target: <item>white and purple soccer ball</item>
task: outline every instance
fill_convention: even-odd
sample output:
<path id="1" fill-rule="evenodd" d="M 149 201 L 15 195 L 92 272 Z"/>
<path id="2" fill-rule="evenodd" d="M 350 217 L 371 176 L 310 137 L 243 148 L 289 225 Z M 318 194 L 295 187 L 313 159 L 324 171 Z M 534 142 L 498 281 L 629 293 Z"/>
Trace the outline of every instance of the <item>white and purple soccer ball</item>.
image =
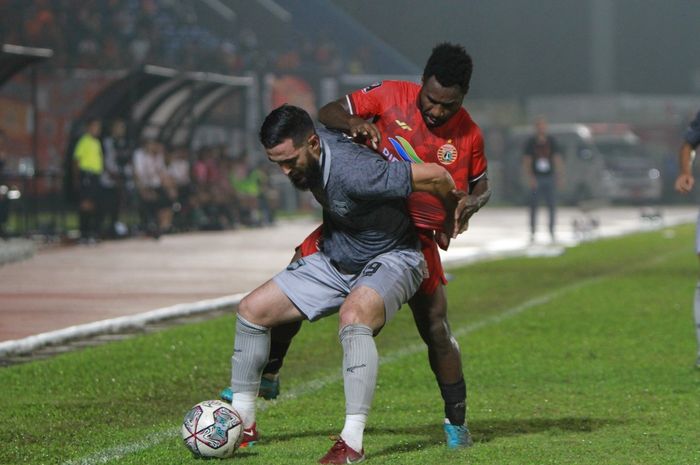
<path id="1" fill-rule="evenodd" d="M 224 458 L 231 457 L 239 446 L 243 438 L 243 423 L 240 415 L 231 405 L 218 400 L 208 400 L 196 404 L 185 416 L 181 431 L 184 442 L 187 448 L 197 457 L 207 457 Z"/>

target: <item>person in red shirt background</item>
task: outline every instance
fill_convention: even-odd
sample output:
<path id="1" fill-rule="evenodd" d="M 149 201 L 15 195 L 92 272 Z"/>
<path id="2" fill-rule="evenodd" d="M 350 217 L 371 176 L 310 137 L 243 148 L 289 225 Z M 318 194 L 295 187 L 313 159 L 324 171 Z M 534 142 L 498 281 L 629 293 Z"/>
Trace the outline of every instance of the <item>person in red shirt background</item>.
<path id="1" fill-rule="evenodd" d="M 468 91 L 473 67 L 471 58 L 462 46 L 444 43 L 434 48 L 423 73 L 422 85 L 403 81 L 386 81 L 373 84 L 326 105 L 319 110 L 319 121 L 328 127 L 341 130 L 368 145 L 389 160 L 406 160 L 415 163 L 439 163 L 449 171 L 461 193 L 461 203 L 466 204 L 459 222 L 459 233 L 467 230 L 469 218 L 489 200 L 490 190 L 486 174 L 487 165 L 481 131 L 461 104 Z M 409 301 L 419 333 L 428 347 L 430 365 L 436 377 L 445 405 L 445 431 L 449 448 L 470 446 L 472 441 L 466 422 L 466 387 L 463 375 L 460 350 L 457 342 L 452 335 L 447 318 L 446 281 L 437 246 L 447 249 L 451 235 L 443 230 L 445 212 L 440 201 L 430 194 L 414 193 L 408 200 L 410 213 L 418 232 L 428 267 L 428 275 L 417 292 Z M 264 371 L 260 395 L 266 398 L 276 398 L 279 389 L 278 374 L 292 338 L 300 328 L 300 323 L 273 329 L 269 361 Z M 303 242 L 298 251 L 303 257 L 316 252 L 322 225 Z"/>

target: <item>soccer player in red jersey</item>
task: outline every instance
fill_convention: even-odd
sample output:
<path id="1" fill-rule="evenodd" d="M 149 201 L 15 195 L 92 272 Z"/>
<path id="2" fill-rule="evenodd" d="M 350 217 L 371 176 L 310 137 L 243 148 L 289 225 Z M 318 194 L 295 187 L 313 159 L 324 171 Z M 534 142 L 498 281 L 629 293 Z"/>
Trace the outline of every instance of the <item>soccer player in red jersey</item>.
<path id="1" fill-rule="evenodd" d="M 438 162 L 450 172 L 458 188 L 464 192 L 463 201 L 468 205 L 460 222 L 460 233 L 467 229 L 469 218 L 488 201 L 490 192 L 486 174 L 487 167 L 481 131 L 461 104 L 468 91 L 472 72 L 472 59 L 461 46 L 444 43 L 435 47 L 425 67 L 421 85 L 400 81 L 387 81 L 374 84 L 326 105 L 319 111 L 319 119 L 326 126 L 343 130 L 356 138 L 363 139 L 385 158 L 409 160 L 416 163 Z M 466 387 L 463 376 L 459 346 L 452 336 L 447 319 L 446 282 L 436 243 L 447 249 L 450 235 L 441 230 L 445 213 L 438 199 L 428 194 L 416 193 L 409 198 L 409 210 L 419 233 L 428 267 L 429 275 L 409 303 L 419 332 L 428 347 L 430 365 L 436 377 L 445 405 L 445 429 L 448 447 L 469 446 L 471 441 L 466 424 Z"/>
<path id="2" fill-rule="evenodd" d="M 326 105 L 319 110 L 319 120 L 328 127 L 342 130 L 358 140 L 366 143 L 387 159 L 402 159 L 417 163 L 439 163 L 449 171 L 462 194 L 460 202 L 465 206 L 460 221 L 460 232 L 467 230 L 469 218 L 489 200 L 490 192 L 486 171 L 487 166 L 481 131 L 461 104 L 468 91 L 473 67 L 471 58 L 461 46 L 444 43 L 435 47 L 425 67 L 421 85 L 403 81 L 386 81 L 373 84 Z M 446 281 L 437 246 L 448 249 L 450 234 L 442 230 L 446 215 L 440 201 L 429 194 L 413 193 L 409 199 L 409 210 L 419 234 L 428 268 L 428 276 L 409 302 L 419 333 L 428 347 L 430 365 L 436 377 L 445 405 L 445 431 L 449 448 L 471 446 L 471 438 L 466 423 L 466 391 L 459 346 L 451 333 L 447 318 Z M 301 325 L 273 328 L 269 362 L 264 371 L 261 395 L 267 398 L 276 398 L 278 387 L 277 375 L 292 338 Z M 297 251 L 304 255 L 315 253 L 320 232 L 320 227 L 306 239 Z"/>

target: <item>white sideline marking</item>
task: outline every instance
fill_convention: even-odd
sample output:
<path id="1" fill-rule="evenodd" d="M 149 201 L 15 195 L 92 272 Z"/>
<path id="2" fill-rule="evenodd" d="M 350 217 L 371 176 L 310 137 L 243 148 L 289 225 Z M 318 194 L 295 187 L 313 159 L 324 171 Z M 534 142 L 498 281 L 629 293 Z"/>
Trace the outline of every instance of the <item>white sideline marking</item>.
<path id="1" fill-rule="evenodd" d="M 68 327 L 63 329 L 39 334 L 21 339 L 5 341 L 0 343 L 0 357 L 18 354 L 28 353 L 45 346 L 59 344 L 71 340 L 83 338 L 109 333 L 116 333 L 132 329 L 142 328 L 148 324 L 167 319 L 203 313 L 229 306 L 236 306 L 247 293 L 240 293 L 218 298 L 189 303 L 178 304 L 138 314 L 109 319 L 86 324 Z"/>
<path id="2" fill-rule="evenodd" d="M 117 446 L 106 449 L 92 456 L 81 459 L 66 461 L 63 465 L 90 465 L 107 463 L 133 453 L 148 449 L 164 441 L 171 439 L 179 432 L 179 428 L 169 428 L 155 432 L 146 439 L 134 443 Z"/>
<path id="3" fill-rule="evenodd" d="M 456 329 L 452 334 L 456 337 L 460 337 L 511 318 L 533 307 L 547 303 L 573 290 L 587 286 L 615 274 L 611 273 L 572 284 L 531 299 L 519 305 L 510 308 L 496 315 Z M 127 455 L 148 449 L 175 437 L 179 432 L 179 428 L 168 428 L 154 433 L 148 439 L 107 449 L 85 458 L 64 462 L 64 465 L 91 465 L 105 463 L 122 458 Z M 342 381 L 342 373 L 336 373 L 311 380 L 281 394 L 278 399 L 267 401 L 258 401 L 257 411 L 263 411 L 275 406 L 279 403 L 315 392 L 330 384 Z M 413 344 L 392 352 L 385 356 L 380 357 L 380 365 L 393 363 L 405 357 L 424 351 L 426 346 L 422 342 Z"/>
<path id="4" fill-rule="evenodd" d="M 167 319 L 208 312 L 227 306 L 236 306 L 247 293 L 240 293 L 219 298 L 170 306 L 140 314 L 99 321 L 87 324 L 73 326 L 20 339 L 0 342 L 0 358 L 12 355 L 25 354 L 46 346 L 61 344 L 71 340 L 94 336 L 107 333 L 116 333 L 126 330 L 143 327 L 147 324 Z M 452 248 L 452 253 L 446 254 L 441 251 L 441 259 L 446 268 L 463 265 L 485 260 L 519 256 L 540 256 L 563 253 L 564 247 L 539 247 L 534 250 L 526 245 L 522 246 L 513 245 L 512 241 L 505 241 L 509 244 L 501 251 L 502 247 L 486 248 L 476 253 L 468 250 L 462 250 L 455 244 Z M 688 218 L 674 218 L 657 224 L 648 225 L 641 229 L 646 231 L 666 228 L 689 222 Z M 640 230 L 638 226 L 598 234 L 596 238 L 619 236 Z M 575 246 L 578 242 L 574 241 L 571 245 Z"/>

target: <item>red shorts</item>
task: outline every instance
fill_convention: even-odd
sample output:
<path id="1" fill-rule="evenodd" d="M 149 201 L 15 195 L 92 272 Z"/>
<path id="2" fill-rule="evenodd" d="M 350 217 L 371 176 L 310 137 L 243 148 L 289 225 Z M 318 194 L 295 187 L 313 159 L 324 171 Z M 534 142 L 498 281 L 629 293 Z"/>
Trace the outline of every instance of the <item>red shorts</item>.
<path id="1" fill-rule="evenodd" d="M 422 229 L 417 230 L 421 245 L 422 251 L 427 265 L 428 275 L 422 282 L 419 291 L 427 295 L 431 295 L 435 293 L 440 284 L 446 285 L 447 281 L 441 261 L 437 244 L 433 239 L 434 235 L 433 231 Z M 295 249 L 300 251 L 302 257 L 310 255 L 319 251 L 319 245 L 322 235 L 322 226 L 319 226 Z"/>

